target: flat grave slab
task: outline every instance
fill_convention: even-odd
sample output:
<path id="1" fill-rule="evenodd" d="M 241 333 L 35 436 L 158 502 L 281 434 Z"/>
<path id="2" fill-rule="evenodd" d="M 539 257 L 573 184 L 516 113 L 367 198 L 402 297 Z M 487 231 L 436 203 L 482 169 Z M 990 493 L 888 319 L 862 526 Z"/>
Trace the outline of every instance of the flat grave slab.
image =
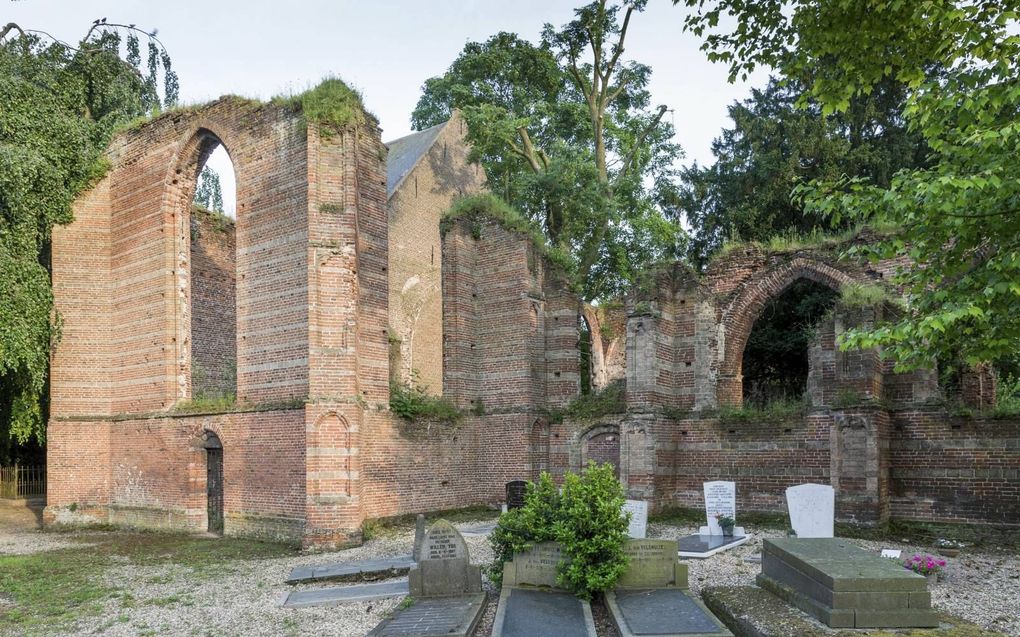
<path id="1" fill-rule="evenodd" d="M 405 574 L 415 562 L 411 555 L 391 558 L 322 565 L 298 566 L 293 568 L 285 582 L 291 584 L 308 583 L 322 581 L 363 580 L 386 579 Z"/>
<path id="2" fill-rule="evenodd" d="M 579 599 L 569 593 L 504 586 L 501 593 L 491 635 L 495 637 L 596 637 L 594 622 L 589 603 Z"/>
<path id="3" fill-rule="evenodd" d="M 416 600 L 414 604 L 400 611 L 392 617 L 384 620 L 371 631 L 366 637 L 465 637 L 473 632 L 480 619 L 485 601 L 485 593 L 466 597 L 440 598 Z"/>
<path id="4" fill-rule="evenodd" d="M 925 578 L 902 567 L 898 562 L 877 556 L 840 539 L 830 538 L 778 538 L 763 541 L 762 571 L 757 578 L 758 585 L 834 628 L 884 628 L 931 627 L 938 625 Z"/>
<path id="5" fill-rule="evenodd" d="M 632 589 L 606 592 L 606 601 L 613 619 L 622 637 L 646 636 L 653 637 L 732 637 L 732 633 L 698 600 L 694 599 L 687 591 L 675 588 L 646 589 Z"/>
<path id="6" fill-rule="evenodd" d="M 286 595 L 281 605 L 285 608 L 299 608 L 319 606 L 336 606 L 346 603 L 362 602 L 404 596 L 409 593 L 408 580 L 403 580 L 309 590 L 293 591 Z"/>
<path id="7" fill-rule="evenodd" d="M 743 534 L 743 528 L 737 528 L 740 533 L 733 536 L 702 534 L 691 535 L 683 537 L 678 540 L 678 552 L 680 557 L 703 559 L 720 552 L 734 548 L 748 542 L 752 536 Z"/>

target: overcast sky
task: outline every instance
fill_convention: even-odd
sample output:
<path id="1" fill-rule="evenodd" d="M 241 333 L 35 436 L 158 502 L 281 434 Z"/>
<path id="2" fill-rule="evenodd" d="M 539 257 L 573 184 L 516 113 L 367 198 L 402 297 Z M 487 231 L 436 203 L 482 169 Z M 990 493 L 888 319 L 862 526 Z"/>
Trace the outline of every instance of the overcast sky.
<path id="1" fill-rule="evenodd" d="M 111 22 L 134 23 L 147 30 L 157 29 L 179 75 L 183 103 L 205 102 L 226 93 L 265 99 L 281 93 L 298 93 L 315 84 L 325 75 L 336 74 L 363 93 L 367 108 L 379 117 L 385 141 L 410 133 L 409 119 L 425 79 L 443 73 L 468 41 L 480 41 L 501 30 L 512 31 L 536 42 L 543 23 L 564 24 L 583 0 L 378 0 L 374 2 L 338 0 L 294 0 L 287 2 L 261 0 L 22 0 L 4 3 L 0 23 L 15 21 L 23 27 L 43 29 L 68 42 L 77 43 L 94 19 L 105 17 Z M 767 75 L 759 72 L 745 84 L 727 84 L 725 66 L 708 63 L 694 36 L 681 32 L 685 9 L 673 6 L 671 0 L 651 0 L 646 11 L 633 17 L 624 57 L 650 65 L 653 70 L 650 87 L 654 105 L 666 104 L 686 156 L 684 162 L 712 163 L 710 143 L 729 122 L 725 107 L 766 81 Z M 233 183 L 224 183 L 225 198 L 232 205 Z M 230 163 L 222 157 L 210 161 L 220 169 Z"/>

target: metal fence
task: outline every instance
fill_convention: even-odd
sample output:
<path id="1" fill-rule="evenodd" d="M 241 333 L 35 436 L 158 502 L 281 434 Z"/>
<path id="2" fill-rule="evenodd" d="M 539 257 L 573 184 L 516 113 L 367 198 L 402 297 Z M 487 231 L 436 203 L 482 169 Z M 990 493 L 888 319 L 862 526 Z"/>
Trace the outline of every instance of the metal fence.
<path id="1" fill-rule="evenodd" d="M 11 467 L 0 467 L 0 498 L 9 499 L 25 499 L 45 496 L 46 490 L 46 466 L 21 466 L 15 465 Z"/>

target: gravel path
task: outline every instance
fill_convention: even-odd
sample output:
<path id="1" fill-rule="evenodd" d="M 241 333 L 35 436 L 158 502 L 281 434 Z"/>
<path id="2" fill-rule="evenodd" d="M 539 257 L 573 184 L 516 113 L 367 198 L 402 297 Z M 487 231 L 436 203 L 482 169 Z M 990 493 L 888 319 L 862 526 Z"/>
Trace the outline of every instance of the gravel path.
<path id="1" fill-rule="evenodd" d="M 401 601 L 397 599 L 351 604 L 333 608 L 282 609 L 279 605 L 281 596 L 294 589 L 283 582 L 293 566 L 398 556 L 410 552 L 414 530 L 371 540 L 361 547 L 341 552 L 302 555 L 290 558 L 232 562 L 198 570 L 181 566 L 139 566 L 128 562 L 107 572 L 108 583 L 120 589 L 122 594 L 107 601 L 103 615 L 79 622 L 63 635 L 104 635 L 122 637 L 140 635 L 197 636 L 210 635 L 265 636 L 314 634 L 325 637 L 362 637 Z M 944 580 L 933 588 L 934 606 L 989 628 L 1020 637 L 1020 619 L 1015 614 L 1020 605 L 1020 556 L 965 551 L 959 558 L 949 559 Z M 711 585 L 752 585 L 761 565 L 743 559 L 761 551 L 761 537 L 780 537 L 780 532 L 766 530 L 760 533 L 747 529 L 756 535 L 749 543 L 705 560 L 689 560 L 691 589 L 696 593 Z M 81 544 L 25 528 L 11 528 L 0 515 L 0 553 L 25 553 Z M 492 556 L 487 537 L 466 537 L 473 563 L 487 564 Z M 881 548 L 899 548 L 907 556 L 931 550 L 898 542 L 881 543 L 853 539 L 854 544 L 876 552 Z M 696 532 L 696 528 L 654 524 L 649 525 L 649 538 L 674 538 Z M 489 602 L 476 636 L 483 637 L 489 634 L 497 596 L 488 581 Z M 601 626 L 599 634 L 611 634 Z M 316 587 L 337 586 L 326 583 Z"/>

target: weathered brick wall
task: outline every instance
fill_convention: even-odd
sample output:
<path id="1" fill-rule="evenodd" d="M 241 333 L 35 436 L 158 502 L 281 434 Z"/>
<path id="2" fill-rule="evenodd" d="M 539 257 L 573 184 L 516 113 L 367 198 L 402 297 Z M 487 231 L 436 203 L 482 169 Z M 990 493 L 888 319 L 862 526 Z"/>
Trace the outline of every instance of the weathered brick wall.
<path id="1" fill-rule="evenodd" d="M 479 192 L 485 185 L 484 173 L 479 165 L 468 161 L 470 149 L 465 139 L 466 125 L 459 113 L 455 111 L 427 152 L 406 176 L 389 198 L 389 322 L 397 356 L 393 357 L 396 368 L 390 371 L 406 383 L 416 371 L 419 382 L 436 395 L 443 390 L 443 360 L 442 247 L 439 227 L 441 218 L 457 197 Z"/>
<path id="2" fill-rule="evenodd" d="M 831 419 L 822 411 L 781 423 L 725 423 L 716 418 L 687 418 L 676 420 L 664 417 L 656 418 L 646 426 L 654 438 L 655 460 L 655 476 L 654 507 L 681 506 L 703 509 L 703 482 L 715 480 L 730 480 L 737 483 L 738 520 L 740 511 L 785 511 L 785 488 L 807 482 L 829 483 L 831 470 L 830 439 Z"/>
<path id="3" fill-rule="evenodd" d="M 889 449 L 891 517 L 898 519 L 1020 525 L 1020 421 L 954 417 L 939 410 L 892 411 Z"/>
<path id="4" fill-rule="evenodd" d="M 191 298 L 191 391 L 193 396 L 236 395 L 236 301 L 235 230 L 233 220 L 220 213 L 192 207 L 191 214 L 191 249 L 190 264 Z"/>
<path id="5" fill-rule="evenodd" d="M 466 417 L 455 429 L 422 422 L 408 423 L 396 417 L 374 423 L 367 436 L 370 441 L 363 454 L 364 490 L 367 516 L 373 518 L 478 505 L 494 504 L 504 500 L 504 484 L 512 480 L 533 478 L 535 471 L 529 438 L 535 417 L 525 412 Z"/>
<path id="6" fill-rule="evenodd" d="M 524 411 L 563 406 L 579 393 L 578 299 L 527 236 L 507 230 L 491 219 L 477 222 L 457 221 L 443 238 L 444 352 L 444 394 L 462 408 L 491 412 Z"/>

